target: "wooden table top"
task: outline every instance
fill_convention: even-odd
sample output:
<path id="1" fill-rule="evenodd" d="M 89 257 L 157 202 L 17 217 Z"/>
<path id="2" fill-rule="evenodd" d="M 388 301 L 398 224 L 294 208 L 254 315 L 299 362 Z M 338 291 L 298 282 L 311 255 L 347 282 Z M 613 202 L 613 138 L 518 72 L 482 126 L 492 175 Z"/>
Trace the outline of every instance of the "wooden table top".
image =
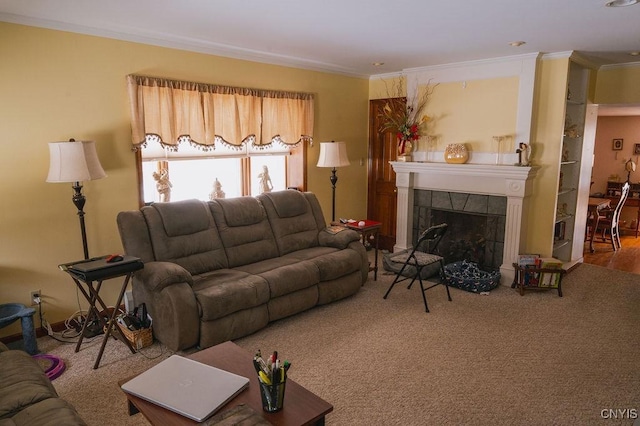
<path id="1" fill-rule="evenodd" d="M 220 409 L 217 414 L 241 404 L 245 404 L 251 407 L 255 412 L 260 414 L 269 422 L 274 425 L 311 425 L 323 419 L 325 415 L 333 411 L 333 406 L 321 398 L 306 389 L 291 379 L 287 379 L 283 409 L 276 413 L 267 413 L 263 411 L 258 379 L 252 363 L 253 356 L 235 344 L 229 341 L 203 350 L 188 356 L 188 358 L 246 377 L 250 379 L 249 387 Z M 152 425 L 195 425 L 199 423 L 164 408 L 126 393 L 128 399 L 146 418 Z M 130 379 L 119 382 L 121 384 Z"/>

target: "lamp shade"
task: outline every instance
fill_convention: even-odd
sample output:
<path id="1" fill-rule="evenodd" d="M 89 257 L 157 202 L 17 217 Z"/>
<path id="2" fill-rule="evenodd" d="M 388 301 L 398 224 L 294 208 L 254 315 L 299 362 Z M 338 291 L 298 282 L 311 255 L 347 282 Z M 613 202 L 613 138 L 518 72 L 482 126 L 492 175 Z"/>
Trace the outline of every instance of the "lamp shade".
<path id="1" fill-rule="evenodd" d="M 637 165 L 636 164 L 632 159 L 629 159 L 625 164 L 625 170 L 629 172 L 635 172 L 636 170 Z"/>
<path id="2" fill-rule="evenodd" d="M 77 182 L 100 179 L 107 176 L 101 165 L 96 150 L 94 141 L 66 141 L 64 142 L 49 142 L 50 159 L 50 163 L 48 176 L 46 182 Z"/>
<path id="3" fill-rule="evenodd" d="M 350 165 L 346 149 L 346 144 L 343 142 L 322 142 L 320 145 L 320 152 L 317 167 L 341 167 Z"/>

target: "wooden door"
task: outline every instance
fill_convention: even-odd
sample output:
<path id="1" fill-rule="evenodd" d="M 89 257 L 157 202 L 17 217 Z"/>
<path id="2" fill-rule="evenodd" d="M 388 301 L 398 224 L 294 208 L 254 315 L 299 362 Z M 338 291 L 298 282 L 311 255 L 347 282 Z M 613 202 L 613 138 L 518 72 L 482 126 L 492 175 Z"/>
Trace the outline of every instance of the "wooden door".
<path id="1" fill-rule="evenodd" d="M 382 223 L 379 235 L 379 248 L 392 251 L 396 240 L 396 213 L 397 193 L 395 180 L 396 176 L 389 162 L 397 160 L 397 141 L 395 132 L 390 130 L 381 131 L 382 126 L 381 114 L 383 109 L 389 100 L 385 99 L 370 100 L 369 121 L 369 133 L 368 196 L 367 217 L 372 220 L 378 221 Z M 404 102 L 389 102 L 390 106 L 404 107 Z"/>

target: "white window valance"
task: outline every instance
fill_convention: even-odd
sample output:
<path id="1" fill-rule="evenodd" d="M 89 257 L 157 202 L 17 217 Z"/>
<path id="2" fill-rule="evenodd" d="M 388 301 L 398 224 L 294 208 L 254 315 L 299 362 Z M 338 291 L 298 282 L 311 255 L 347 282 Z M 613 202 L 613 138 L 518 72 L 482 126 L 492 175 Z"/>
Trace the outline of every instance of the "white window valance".
<path id="1" fill-rule="evenodd" d="M 240 148 L 247 142 L 260 149 L 269 146 L 276 142 L 289 147 L 305 141 L 312 142 L 314 118 L 314 94 L 263 90 L 173 80 L 130 74 L 127 78 L 132 121 L 132 142 L 135 149 L 145 146 L 150 141 L 157 141 L 166 149 L 177 150 L 179 143 L 187 141 L 192 145 L 204 150 L 213 150 L 216 143 L 223 143 L 228 146 Z"/>

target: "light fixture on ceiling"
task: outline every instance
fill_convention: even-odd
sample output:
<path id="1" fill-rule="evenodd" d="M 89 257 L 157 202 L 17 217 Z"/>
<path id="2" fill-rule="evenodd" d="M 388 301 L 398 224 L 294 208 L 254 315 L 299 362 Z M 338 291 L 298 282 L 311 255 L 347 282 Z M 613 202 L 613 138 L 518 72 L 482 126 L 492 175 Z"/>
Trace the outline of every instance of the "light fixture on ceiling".
<path id="1" fill-rule="evenodd" d="M 527 43 L 524 41 L 514 41 L 509 43 L 509 45 L 513 47 L 519 47 Z"/>
<path id="2" fill-rule="evenodd" d="M 605 5 L 605 6 L 610 7 L 621 7 L 628 6 L 636 4 L 640 2 L 640 0 L 611 0 L 613 1 L 608 1 Z"/>
<path id="3" fill-rule="evenodd" d="M 373 62 L 372 65 L 376 67 L 377 67 L 381 66 L 385 64 L 384 62 Z"/>
<path id="4" fill-rule="evenodd" d="M 632 51 L 634 52 L 630 52 L 629 55 L 632 56 L 640 56 L 640 51 Z"/>

